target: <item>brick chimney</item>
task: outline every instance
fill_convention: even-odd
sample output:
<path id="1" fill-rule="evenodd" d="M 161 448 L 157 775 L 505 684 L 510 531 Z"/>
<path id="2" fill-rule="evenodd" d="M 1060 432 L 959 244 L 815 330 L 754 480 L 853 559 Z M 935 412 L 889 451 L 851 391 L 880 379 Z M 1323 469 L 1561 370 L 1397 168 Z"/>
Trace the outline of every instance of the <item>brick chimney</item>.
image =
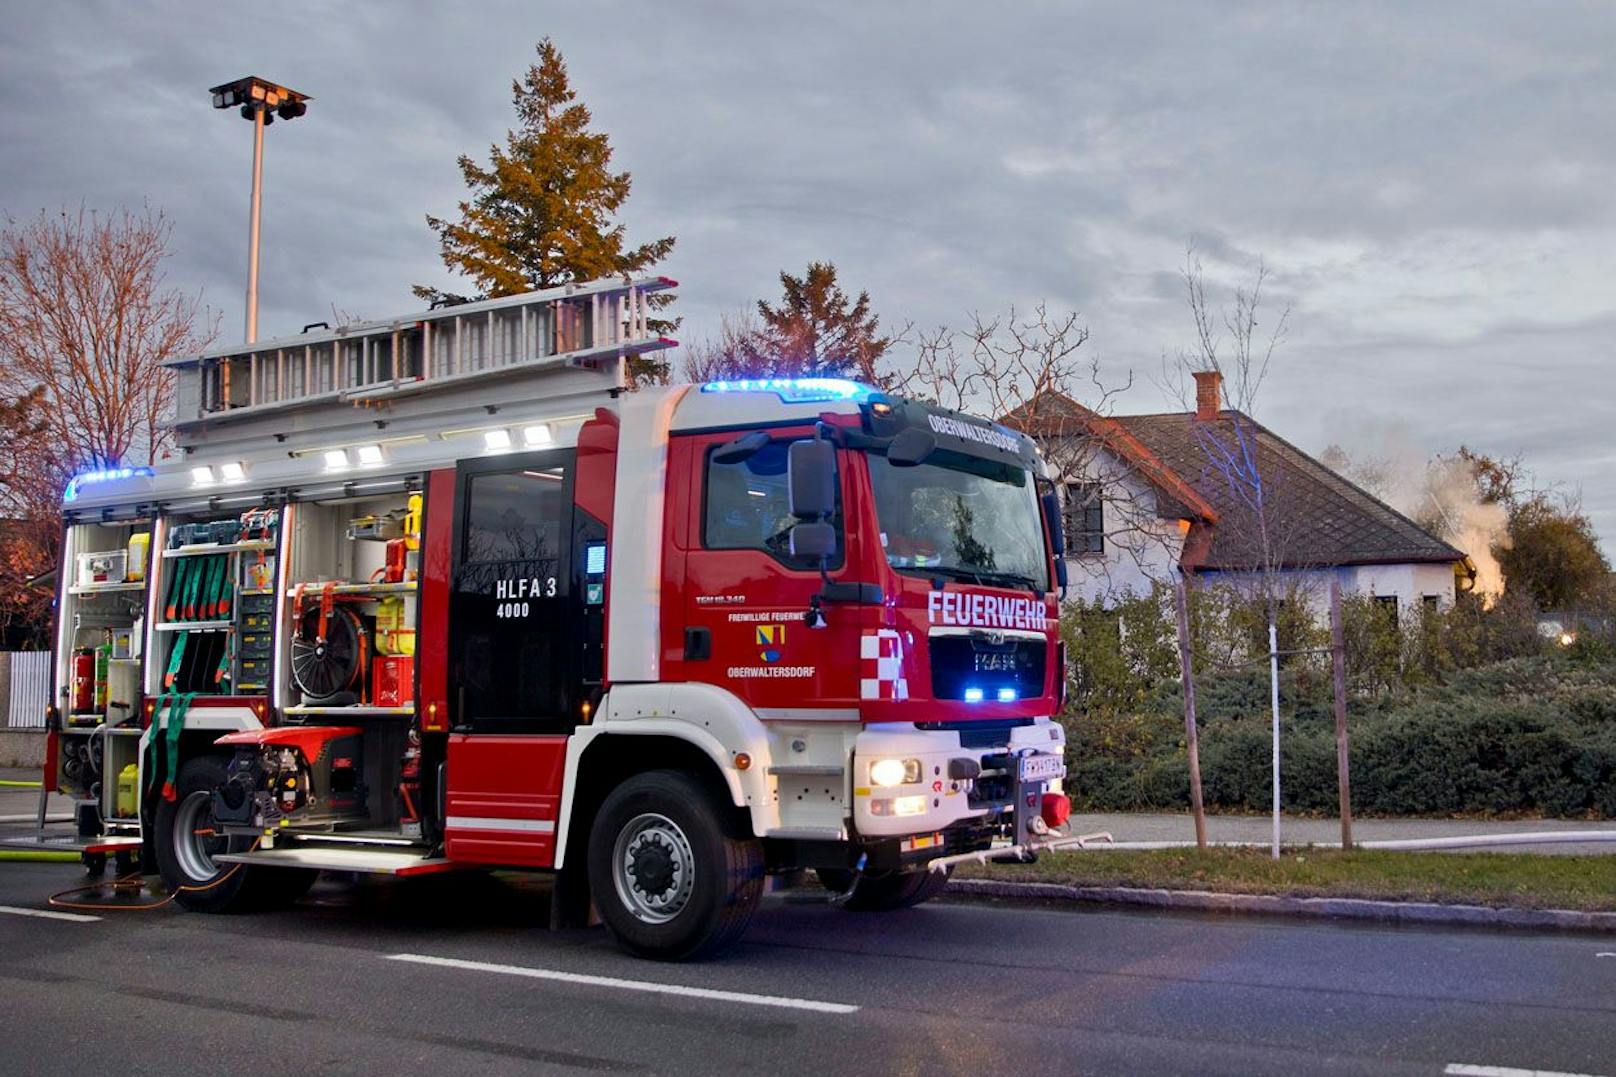
<path id="1" fill-rule="evenodd" d="M 1212 420 L 1217 418 L 1221 409 L 1221 390 L 1222 374 L 1215 370 L 1193 371 L 1193 376 L 1196 386 L 1196 407 L 1195 412 L 1197 420 Z"/>

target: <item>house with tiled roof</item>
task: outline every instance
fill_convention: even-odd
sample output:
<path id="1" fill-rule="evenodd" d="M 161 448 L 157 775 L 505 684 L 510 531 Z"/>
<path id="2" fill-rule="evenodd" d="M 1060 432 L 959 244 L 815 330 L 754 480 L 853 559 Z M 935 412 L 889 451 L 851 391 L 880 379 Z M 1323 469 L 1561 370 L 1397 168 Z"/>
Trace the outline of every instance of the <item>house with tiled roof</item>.
<path id="1" fill-rule="evenodd" d="M 1204 582 L 1248 583 L 1267 573 L 1322 595 L 1333 577 L 1347 592 L 1370 593 L 1402 611 L 1423 605 L 1446 606 L 1472 579 L 1464 552 L 1432 534 L 1242 412 L 1222 407 L 1220 374 L 1198 373 L 1195 411 L 1105 417 L 1060 394 L 1044 393 L 1002 420 L 1038 439 L 1062 481 L 1067 552 L 1072 589 L 1088 599 L 1147 592 L 1155 582 L 1170 582 L 1177 573 Z"/>

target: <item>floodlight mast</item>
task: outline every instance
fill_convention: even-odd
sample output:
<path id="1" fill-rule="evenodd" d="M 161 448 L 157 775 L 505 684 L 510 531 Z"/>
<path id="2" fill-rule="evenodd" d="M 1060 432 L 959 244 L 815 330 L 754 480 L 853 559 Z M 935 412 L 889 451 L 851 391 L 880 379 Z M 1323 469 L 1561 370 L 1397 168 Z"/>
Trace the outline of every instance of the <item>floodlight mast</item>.
<path id="1" fill-rule="evenodd" d="M 257 340 L 257 323 L 262 167 L 264 128 L 275 120 L 276 115 L 285 120 L 297 119 L 306 112 L 307 95 L 254 76 L 249 76 L 210 89 L 214 107 L 218 109 L 240 107 L 240 114 L 254 124 L 254 145 L 249 220 L 248 265 L 245 311 L 245 341 L 251 344 Z"/>

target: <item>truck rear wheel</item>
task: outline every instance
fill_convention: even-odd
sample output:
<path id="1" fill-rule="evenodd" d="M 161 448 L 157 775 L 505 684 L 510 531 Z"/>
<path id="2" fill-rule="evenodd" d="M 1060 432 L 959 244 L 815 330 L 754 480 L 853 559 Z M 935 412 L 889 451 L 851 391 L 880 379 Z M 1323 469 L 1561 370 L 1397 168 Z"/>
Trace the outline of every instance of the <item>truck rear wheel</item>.
<path id="1" fill-rule="evenodd" d="M 619 785 L 607 798 L 594 819 L 588 846 L 588 873 L 593 899 L 603 920 L 623 947 L 640 956 L 662 960 L 682 960 L 714 955 L 736 942 L 747 926 L 762 894 L 764 874 L 761 844 L 753 837 L 731 833 L 713 796 L 698 780 L 682 772 L 656 771 L 636 776 Z"/>
<path id="2" fill-rule="evenodd" d="M 855 888 L 844 904 L 846 908 L 857 911 L 892 911 L 918 905 L 944 892 L 952 872 L 952 868 L 939 872 L 925 870 L 905 872 L 892 871 L 867 873 L 859 877 Z M 844 894 L 853 883 L 853 872 L 845 870 L 821 869 L 816 872 L 825 888 Z"/>
<path id="3" fill-rule="evenodd" d="M 197 756 L 181 765 L 175 783 L 176 799 L 159 801 L 154 818 L 154 847 L 160 874 L 177 904 L 194 911 L 223 912 L 288 903 L 308 891 L 318 872 L 283 868 L 263 869 L 218 862 L 212 858 L 221 853 L 247 851 L 253 842 L 245 836 L 229 837 L 216 832 L 212 806 L 213 791 L 225 781 L 225 762 L 217 756 Z"/>

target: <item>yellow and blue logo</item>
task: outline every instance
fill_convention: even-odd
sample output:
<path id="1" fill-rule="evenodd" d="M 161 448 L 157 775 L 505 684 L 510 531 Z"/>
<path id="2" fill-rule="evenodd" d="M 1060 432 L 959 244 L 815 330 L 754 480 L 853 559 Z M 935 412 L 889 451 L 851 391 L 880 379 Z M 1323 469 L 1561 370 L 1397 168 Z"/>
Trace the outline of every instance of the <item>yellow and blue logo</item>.
<path id="1" fill-rule="evenodd" d="M 779 662 L 785 641 L 786 626 L 782 624 L 757 625 L 756 634 L 756 643 L 761 649 L 761 658 L 765 663 Z"/>

